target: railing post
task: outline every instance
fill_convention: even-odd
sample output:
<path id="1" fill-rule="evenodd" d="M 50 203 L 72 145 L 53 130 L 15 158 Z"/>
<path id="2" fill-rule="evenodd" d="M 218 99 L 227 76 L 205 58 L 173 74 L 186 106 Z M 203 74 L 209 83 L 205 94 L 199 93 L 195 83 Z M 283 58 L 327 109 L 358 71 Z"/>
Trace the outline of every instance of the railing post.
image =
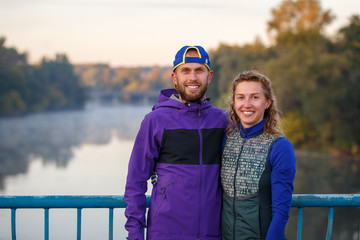
<path id="1" fill-rule="evenodd" d="M 82 208 L 77 208 L 77 240 L 81 240 L 81 216 L 82 218 L 81 214 Z"/>
<path id="2" fill-rule="evenodd" d="M 12 236 L 12 240 L 16 240 L 16 208 L 11 208 L 11 228 Z"/>
<path id="3" fill-rule="evenodd" d="M 302 238 L 302 227 L 303 213 L 303 209 L 304 208 L 300 207 L 298 209 L 298 220 L 297 235 L 297 240 L 301 240 Z"/>
<path id="4" fill-rule="evenodd" d="M 45 211 L 44 214 L 45 218 L 44 216 L 44 223 L 45 233 L 44 238 L 45 240 L 49 240 L 49 208 L 45 208 L 44 211 Z"/>
<path id="5" fill-rule="evenodd" d="M 109 240 L 113 240 L 113 208 L 109 208 Z"/>
<path id="6" fill-rule="evenodd" d="M 333 217 L 334 209 L 333 207 L 329 207 L 328 219 L 328 223 L 327 230 L 326 240 L 330 240 L 331 238 L 332 231 L 333 221 Z"/>

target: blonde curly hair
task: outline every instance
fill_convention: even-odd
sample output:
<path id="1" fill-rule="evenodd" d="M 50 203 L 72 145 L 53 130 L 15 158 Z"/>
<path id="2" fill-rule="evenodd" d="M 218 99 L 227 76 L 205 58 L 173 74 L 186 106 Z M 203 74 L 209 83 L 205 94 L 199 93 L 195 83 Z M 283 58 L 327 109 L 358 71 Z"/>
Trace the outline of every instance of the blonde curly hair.
<path id="1" fill-rule="evenodd" d="M 264 113 L 265 123 L 264 128 L 264 132 L 270 134 L 281 134 L 283 133 L 281 125 L 280 118 L 279 114 L 280 112 L 277 106 L 276 98 L 272 86 L 271 81 L 269 78 L 255 70 L 246 71 L 238 75 L 234 80 L 232 86 L 232 95 L 229 106 L 230 106 L 229 112 L 229 116 L 232 123 L 228 128 L 228 132 L 232 131 L 236 127 L 240 127 L 240 119 L 236 113 L 234 106 L 235 91 L 238 84 L 244 81 L 250 81 L 257 82 L 261 83 L 262 88 L 263 88 L 266 99 L 271 101 L 270 107 L 266 109 Z"/>

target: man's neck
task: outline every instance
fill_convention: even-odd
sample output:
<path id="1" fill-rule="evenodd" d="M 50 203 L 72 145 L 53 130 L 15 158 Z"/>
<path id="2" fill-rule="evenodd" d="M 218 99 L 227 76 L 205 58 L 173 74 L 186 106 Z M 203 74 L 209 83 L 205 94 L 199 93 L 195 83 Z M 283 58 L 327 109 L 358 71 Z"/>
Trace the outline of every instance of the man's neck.
<path id="1" fill-rule="evenodd" d="M 181 100 L 178 94 L 173 94 L 170 96 L 170 100 L 171 99 L 184 103 L 189 103 L 189 102 Z M 200 99 L 193 102 L 201 103 L 203 100 Z"/>
<path id="2" fill-rule="evenodd" d="M 173 94 L 169 97 L 172 99 L 180 102 L 184 102 L 180 100 L 179 95 L 175 94 Z"/>

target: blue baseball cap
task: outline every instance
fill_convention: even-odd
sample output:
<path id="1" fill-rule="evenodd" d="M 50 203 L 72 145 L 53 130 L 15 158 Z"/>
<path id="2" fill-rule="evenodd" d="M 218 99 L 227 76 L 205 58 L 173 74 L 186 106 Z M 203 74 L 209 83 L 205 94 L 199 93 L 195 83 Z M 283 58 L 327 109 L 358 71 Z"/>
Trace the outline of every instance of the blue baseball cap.
<path id="1" fill-rule="evenodd" d="M 186 63 L 201 63 L 205 65 L 209 70 L 211 70 L 210 65 L 209 55 L 208 54 L 203 47 L 199 46 L 184 46 L 177 52 L 175 56 L 175 60 L 173 62 L 173 72 L 179 66 Z M 194 49 L 195 49 L 198 53 L 199 57 L 186 57 L 187 50 Z"/>

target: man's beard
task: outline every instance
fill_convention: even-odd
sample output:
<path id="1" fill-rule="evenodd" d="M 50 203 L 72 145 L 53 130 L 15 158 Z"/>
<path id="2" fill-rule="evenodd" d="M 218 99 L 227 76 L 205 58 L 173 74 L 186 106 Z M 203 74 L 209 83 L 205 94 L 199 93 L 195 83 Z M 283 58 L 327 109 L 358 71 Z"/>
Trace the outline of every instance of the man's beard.
<path id="1" fill-rule="evenodd" d="M 190 94 L 186 93 L 185 88 L 185 86 L 183 85 L 179 86 L 181 85 L 177 82 L 176 90 L 177 90 L 181 98 L 181 100 L 188 102 L 194 102 L 201 101 L 201 100 L 204 96 L 207 90 L 208 83 L 204 86 L 200 86 L 202 87 L 201 91 L 197 94 Z"/>

